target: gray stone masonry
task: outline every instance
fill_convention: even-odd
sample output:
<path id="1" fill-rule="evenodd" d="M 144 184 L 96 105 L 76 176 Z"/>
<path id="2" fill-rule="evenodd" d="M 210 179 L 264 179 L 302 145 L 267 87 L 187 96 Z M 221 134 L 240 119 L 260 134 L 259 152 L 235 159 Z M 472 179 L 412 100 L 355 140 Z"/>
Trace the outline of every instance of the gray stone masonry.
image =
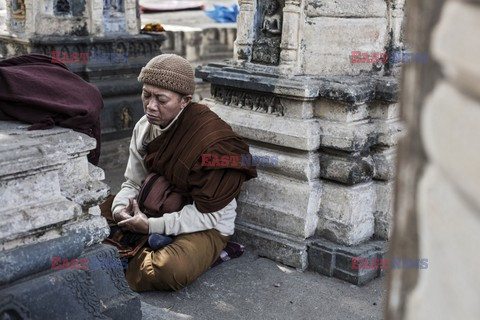
<path id="1" fill-rule="evenodd" d="M 240 68 L 230 64 L 217 64 L 197 68 L 197 76 L 212 84 L 212 98 L 202 100 L 233 127 L 250 144 L 252 155 L 278 157 L 278 166 L 258 167 L 259 176 L 245 185 L 239 199 L 236 239 L 253 246 L 263 255 L 296 268 L 305 269 L 308 265 L 315 270 L 318 260 L 308 258 L 309 252 L 305 239 L 314 235 L 323 237 L 342 245 L 355 246 L 374 237 L 383 240 L 388 239 L 392 204 L 395 146 L 402 129 L 397 119 L 397 84 L 393 79 L 384 77 L 337 77 L 331 78 L 304 76 L 298 76 L 293 79 L 279 75 L 265 74 Z M 370 276 L 359 275 L 343 276 L 339 273 L 327 273 L 357 284 L 363 284 Z"/>
<path id="2" fill-rule="evenodd" d="M 237 239 L 253 246 L 263 255 L 302 270 L 308 267 L 320 270 L 321 260 L 308 258 L 316 250 L 308 248 L 309 238 L 320 238 L 351 248 L 360 256 L 370 256 L 367 243 L 373 239 L 384 241 L 389 238 L 392 212 L 395 148 L 403 129 L 398 119 L 398 69 L 389 63 L 352 63 L 352 51 L 361 51 L 366 54 L 403 50 L 402 31 L 397 24 L 403 20 L 403 4 L 374 0 L 359 2 L 345 0 L 333 2 L 318 0 L 273 0 L 263 1 L 241 0 L 233 61 L 212 64 L 197 68 L 196 76 L 211 84 L 211 98 L 202 100 L 249 143 L 253 155 L 277 159 L 274 166 L 258 166 L 258 177 L 245 184 L 238 200 Z M 376 275 L 371 272 L 355 274 L 339 267 L 326 273 L 361 285 Z M 343 258 L 339 250 L 338 262 Z"/>
<path id="3" fill-rule="evenodd" d="M 104 179 L 104 171 L 88 163 L 87 155 L 95 146 L 95 140 L 85 135 L 63 128 L 28 131 L 28 124 L 1 121 L 0 126 L 0 198 L 2 202 L 0 213 L 0 316 L 27 319 L 63 318 L 78 319 L 96 318 L 115 319 L 127 310 L 135 320 L 141 318 L 139 298 L 128 288 L 121 268 L 101 269 L 94 271 L 91 267 L 83 270 L 68 263 L 75 259 L 101 259 L 120 263 L 116 249 L 98 244 L 110 234 L 107 222 L 100 214 L 99 204 L 109 195 L 109 186 L 99 181 Z M 62 260 L 61 265 L 72 268 L 58 270 L 54 269 L 54 257 Z M 35 296 L 35 304 L 30 303 Z"/>

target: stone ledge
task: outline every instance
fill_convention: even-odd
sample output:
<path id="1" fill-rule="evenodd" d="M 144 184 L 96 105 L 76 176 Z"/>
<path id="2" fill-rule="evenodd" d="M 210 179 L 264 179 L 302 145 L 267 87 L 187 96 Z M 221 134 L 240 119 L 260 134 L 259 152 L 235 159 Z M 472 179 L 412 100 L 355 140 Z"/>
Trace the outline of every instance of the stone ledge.
<path id="1" fill-rule="evenodd" d="M 312 119 L 304 121 L 296 119 L 290 119 L 262 113 L 253 113 L 247 110 L 231 107 L 227 107 L 216 101 L 211 99 L 205 99 L 201 102 L 209 107 L 223 119 L 231 125 L 234 131 L 241 135 L 244 138 L 263 142 L 305 151 L 314 151 L 318 149 L 320 145 L 320 126 L 318 121 Z M 275 121 L 270 120 L 275 119 Z"/>
<path id="2" fill-rule="evenodd" d="M 328 276 L 338 278 L 357 285 L 363 285 L 375 278 L 381 276 L 384 272 L 381 268 L 375 269 L 352 269 L 352 258 L 357 257 L 364 259 L 383 259 L 386 255 L 386 242 L 377 240 L 368 242 L 352 247 L 340 245 L 321 238 L 318 238 L 309 240 L 308 247 L 308 255 L 309 265 L 308 269 Z"/>
<path id="3" fill-rule="evenodd" d="M 79 234 L 71 233 L 58 238 L 43 242 L 28 245 L 5 251 L 0 252 L 0 261 L 3 261 L 0 265 L 0 285 L 5 285 L 32 274 L 49 269 L 52 266 L 51 257 L 56 256 L 71 260 L 70 259 L 78 257 L 85 248 L 85 244 L 82 240 Z"/>
<path id="4" fill-rule="evenodd" d="M 267 228 L 263 228 L 239 221 L 236 225 L 235 233 L 233 237 L 233 240 L 251 247 L 255 248 L 259 255 L 264 257 L 269 258 L 284 264 L 298 269 L 305 270 L 307 266 L 307 250 L 305 239 L 295 237 L 286 235 Z"/>
<path id="5" fill-rule="evenodd" d="M 386 77 L 364 76 L 350 76 L 314 77 L 305 75 L 301 75 L 293 77 L 287 77 L 276 74 L 263 72 L 255 70 L 252 65 L 252 70 L 237 68 L 232 64 L 211 63 L 206 66 L 196 67 L 196 76 L 209 83 L 214 84 L 261 92 L 274 93 L 280 95 L 314 99 L 317 98 L 324 98 L 352 103 L 359 104 L 374 100 L 379 100 L 391 102 L 397 101 L 399 87 L 397 79 Z"/>

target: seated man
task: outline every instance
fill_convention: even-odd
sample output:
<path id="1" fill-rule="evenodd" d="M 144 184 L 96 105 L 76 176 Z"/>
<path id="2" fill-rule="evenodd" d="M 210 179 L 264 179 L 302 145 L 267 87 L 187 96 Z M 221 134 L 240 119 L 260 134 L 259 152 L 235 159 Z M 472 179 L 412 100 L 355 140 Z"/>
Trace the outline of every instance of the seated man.
<path id="1" fill-rule="evenodd" d="M 138 79 L 143 83 L 142 99 L 145 114 L 135 126 L 130 146 L 130 153 L 125 175 L 126 181 L 112 203 L 113 218 L 120 226 L 137 233 L 166 235 L 174 237 L 172 243 L 158 250 L 147 247 L 141 249 L 129 263 L 126 273 L 127 281 L 134 291 L 160 290 L 178 290 L 193 282 L 215 262 L 234 231 L 234 221 L 236 217 L 236 198 L 244 181 L 257 176 L 255 168 L 228 161 L 207 166 L 202 161 L 202 153 L 227 159 L 238 159 L 249 153 L 248 145 L 222 120 L 206 106 L 190 102 L 195 88 L 193 68 L 186 60 L 176 55 L 164 54 L 154 58 L 142 69 Z M 141 211 L 136 199 L 144 181 L 149 173 L 157 173 L 167 180 L 175 191 L 189 200 L 180 210 L 164 214 L 159 217 L 149 217 Z"/>

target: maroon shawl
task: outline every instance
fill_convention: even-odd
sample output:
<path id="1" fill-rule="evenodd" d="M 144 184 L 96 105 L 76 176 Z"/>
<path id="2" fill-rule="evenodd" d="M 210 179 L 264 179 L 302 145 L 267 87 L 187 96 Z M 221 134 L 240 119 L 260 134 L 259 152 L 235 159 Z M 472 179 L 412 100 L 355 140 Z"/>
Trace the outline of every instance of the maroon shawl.
<path id="1" fill-rule="evenodd" d="M 249 154 L 249 147 L 232 129 L 229 125 L 222 120 L 206 106 L 198 104 L 191 103 L 182 113 L 171 128 L 152 141 L 148 146 L 148 154 L 144 162 L 148 170 L 163 175 L 175 188 L 189 194 L 199 211 L 205 213 L 218 211 L 230 203 L 239 193 L 243 182 L 257 176 L 255 167 L 249 166 L 202 166 L 202 154 L 209 154 L 219 156 L 231 156 L 240 157 Z"/>
<path id="2" fill-rule="evenodd" d="M 97 165 L 100 153 L 100 113 L 103 106 L 102 97 L 98 89 L 70 71 L 62 62 L 51 63 L 52 58 L 44 55 L 32 54 L 15 57 L 0 61 L 0 120 L 16 120 L 33 124 L 28 129 L 48 129 L 56 125 L 72 129 L 96 138 L 98 147 L 89 154 L 89 161 Z"/>

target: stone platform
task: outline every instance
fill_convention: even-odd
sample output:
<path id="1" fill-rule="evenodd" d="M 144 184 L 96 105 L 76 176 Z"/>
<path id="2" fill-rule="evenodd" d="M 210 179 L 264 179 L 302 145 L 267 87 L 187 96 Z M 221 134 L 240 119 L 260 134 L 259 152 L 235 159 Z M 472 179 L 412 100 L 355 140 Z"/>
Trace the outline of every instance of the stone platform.
<path id="1" fill-rule="evenodd" d="M 239 197 L 238 218 L 236 222 L 236 239 L 256 248 L 261 255 L 302 270 L 308 268 L 341 278 L 360 285 L 375 275 L 370 271 L 368 276 L 341 267 L 326 271 L 321 266 L 327 263 L 336 263 L 309 258 L 309 252 L 315 253 L 316 247 L 309 245 L 313 239 L 319 238 L 336 243 L 340 249 L 352 250 L 348 257 L 369 257 L 372 238 L 384 242 L 389 236 L 392 210 L 395 146 L 402 130 L 398 117 L 397 91 L 399 86 L 394 78 L 379 76 L 304 76 L 287 77 L 261 65 L 238 66 L 233 63 L 213 63 L 197 68 L 197 75 L 212 85 L 212 98 L 202 100 L 249 143 L 251 153 L 257 156 L 278 157 L 278 166 L 258 167 L 258 178 L 246 183 Z M 380 255 L 384 254 L 383 249 L 378 249 Z"/>

